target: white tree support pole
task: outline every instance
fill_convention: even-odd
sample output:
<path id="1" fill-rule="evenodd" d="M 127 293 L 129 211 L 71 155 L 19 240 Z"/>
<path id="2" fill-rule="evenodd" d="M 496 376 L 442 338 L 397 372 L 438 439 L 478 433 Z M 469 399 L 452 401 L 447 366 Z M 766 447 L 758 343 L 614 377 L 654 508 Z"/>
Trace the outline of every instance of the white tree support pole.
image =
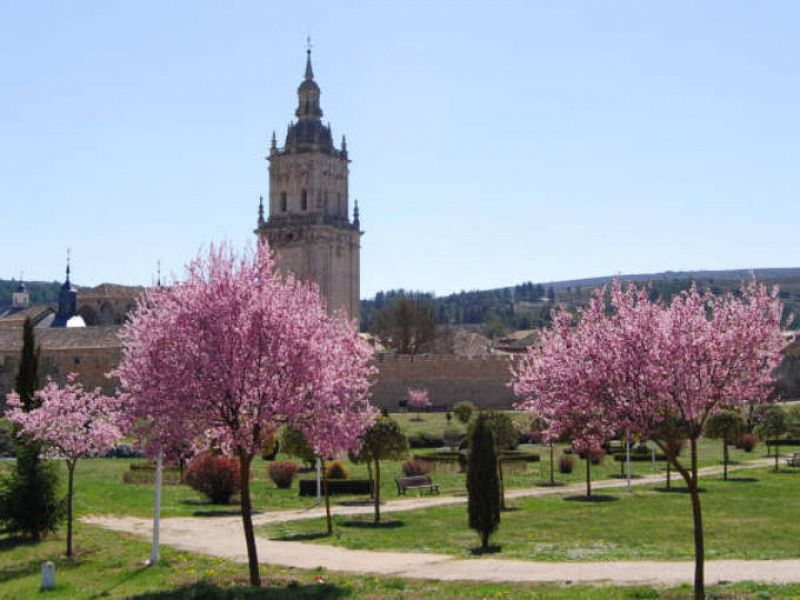
<path id="1" fill-rule="evenodd" d="M 627 490 L 631 492 L 631 459 L 630 436 L 629 431 L 626 431 L 626 466 L 627 486 Z"/>
<path id="2" fill-rule="evenodd" d="M 156 463 L 155 482 L 154 509 L 152 535 L 152 543 L 150 556 L 146 563 L 149 566 L 154 565 L 160 558 L 159 538 L 161 497 L 162 479 L 162 453 L 159 453 Z"/>
<path id="3" fill-rule="evenodd" d="M 319 457 L 316 457 L 316 496 L 317 506 L 321 506 L 321 461 Z"/>

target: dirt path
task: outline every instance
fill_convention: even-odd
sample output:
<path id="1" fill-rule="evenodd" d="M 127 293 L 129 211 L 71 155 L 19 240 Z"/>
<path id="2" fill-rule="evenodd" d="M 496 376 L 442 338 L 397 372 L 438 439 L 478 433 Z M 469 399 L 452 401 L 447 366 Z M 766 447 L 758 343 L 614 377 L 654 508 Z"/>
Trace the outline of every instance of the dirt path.
<path id="1" fill-rule="evenodd" d="M 304 569 L 325 568 L 329 570 L 427 579 L 508 582 L 550 582 L 635 584 L 648 583 L 671 585 L 691 582 L 694 563 L 686 561 L 544 562 L 495 559 L 464 559 L 449 555 L 407 552 L 352 550 L 333 546 L 273 540 L 257 537 L 259 556 L 264 563 Z M 247 558 L 239 517 L 184 517 L 162 519 L 161 524 L 161 539 L 164 544 L 188 551 L 208 554 L 242 562 Z M 759 561 L 726 560 L 706 562 L 707 581 L 712 584 L 721 581 L 759 581 L 781 583 L 800 582 L 800 559 Z M 90 516 L 83 519 L 86 523 L 147 538 L 151 536 L 151 520 L 129 517 Z M 386 502 L 383 513 L 407 511 L 466 502 L 466 497 L 447 496 L 408 499 Z M 315 508 L 310 510 L 281 511 L 257 515 L 254 520 L 257 525 L 322 517 L 325 511 Z M 559 494 L 582 493 L 583 484 L 510 491 L 506 497 L 513 498 Z M 335 506 L 334 513 L 338 515 L 370 514 L 371 506 Z M 620 488 L 626 485 L 625 480 L 601 480 L 592 485 L 596 489 Z M 632 484 L 639 486 L 663 481 L 662 474 L 633 479 Z M 770 464 L 769 459 L 732 467 L 736 469 L 756 468 Z M 701 470 L 703 476 L 721 472 L 721 467 L 709 467 Z"/>

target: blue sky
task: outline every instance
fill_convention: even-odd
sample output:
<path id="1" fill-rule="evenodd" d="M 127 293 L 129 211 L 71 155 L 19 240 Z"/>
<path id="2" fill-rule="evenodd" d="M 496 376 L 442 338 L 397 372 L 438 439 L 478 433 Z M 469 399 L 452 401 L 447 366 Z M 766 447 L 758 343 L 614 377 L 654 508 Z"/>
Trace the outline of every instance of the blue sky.
<path id="1" fill-rule="evenodd" d="M 322 88 L 322 106 L 337 138 L 345 132 L 352 161 L 350 189 L 362 209 L 362 296 L 397 287 L 446 292 L 588 276 L 665 270 L 800 266 L 800 69 L 800 3 L 792 2 L 295 2 L 72 2 L 0 3 L 0 278 L 61 279 L 66 247 L 72 247 L 76 283 L 150 283 L 158 259 L 166 272 L 175 272 L 207 242 L 226 239 L 241 247 L 253 240 L 258 195 L 268 187 L 266 153 L 273 128 L 281 138 L 293 113 L 304 64 L 306 34 L 313 35 L 315 75 Z"/>

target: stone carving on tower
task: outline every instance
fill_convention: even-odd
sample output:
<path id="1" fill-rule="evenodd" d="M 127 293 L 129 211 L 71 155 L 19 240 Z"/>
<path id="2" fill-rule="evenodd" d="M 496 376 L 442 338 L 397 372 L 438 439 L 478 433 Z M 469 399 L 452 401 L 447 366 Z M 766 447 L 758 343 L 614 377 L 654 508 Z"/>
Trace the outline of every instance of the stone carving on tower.
<path id="1" fill-rule="evenodd" d="M 264 217 L 263 197 L 259 206 L 258 226 L 256 232 L 260 239 L 266 239 L 276 255 L 279 268 L 293 272 L 301 279 L 315 282 L 326 301 L 330 313 L 343 308 L 352 319 L 359 319 L 360 263 L 360 224 L 357 206 L 352 223 L 349 218 L 348 182 L 349 160 L 344 135 L 339 149 L 334 146 L 330 125 L 321 121 L 323 113 L 320 107 L 320 89 L 314 79 L 309 47 L 304 78 L 298 89 L 297 120 L 289 124 L 284 146 L 279 148 L 274 132 L 269 153 L 269 182 L 268 219 Z"/>

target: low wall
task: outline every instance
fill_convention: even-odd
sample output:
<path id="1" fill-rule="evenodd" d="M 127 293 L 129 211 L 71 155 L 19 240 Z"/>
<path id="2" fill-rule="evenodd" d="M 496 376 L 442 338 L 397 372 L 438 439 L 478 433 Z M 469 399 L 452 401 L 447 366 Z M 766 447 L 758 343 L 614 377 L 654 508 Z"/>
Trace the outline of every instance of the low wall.
<path id="1" fill-rule="evenodd" d="M 510 379 L 511 358 L 507 355 L 494 355 L 470 358 L 447 355 L 437 355 L 403 356 L 387 354 L 377 354 L 374 363 L 380 372 L 372 391 L 372 401 L 377 406 L 391 410 L 396 409 L 407 399 L 409 387 L 427 388 L 433 406 L 449 408 L 458 401 L 467 400 L 483 407 L 510 407 L 515 400 L 515 396 L 507 384 Z"/>

